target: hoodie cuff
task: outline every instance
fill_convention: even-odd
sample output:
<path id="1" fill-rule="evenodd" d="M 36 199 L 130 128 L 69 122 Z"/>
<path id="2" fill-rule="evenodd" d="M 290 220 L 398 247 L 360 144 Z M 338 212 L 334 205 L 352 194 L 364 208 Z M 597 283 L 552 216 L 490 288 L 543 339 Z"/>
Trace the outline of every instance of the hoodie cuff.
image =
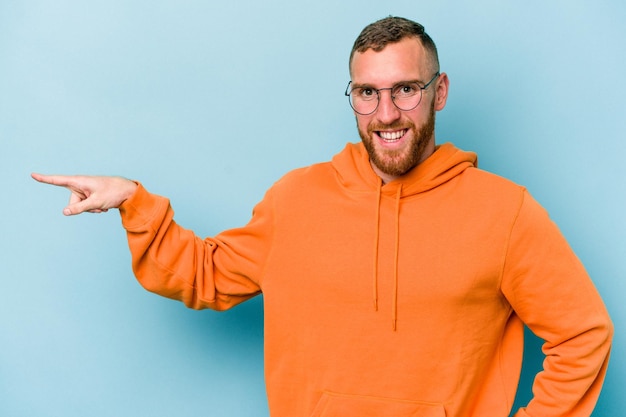
<path id="1" fill-rule="evenodd" d="M 120 205 L 119 210 L 121 217 L 123 227 L 128 231 L 134 231 L 143 230 L 149 227 L 152 222 L 165 214 L 169 205 L 169 201 L 167 198 L 154 194 L 148 192 L 141 183 L 137 182 L 137 189 L 131 196 Z"/>

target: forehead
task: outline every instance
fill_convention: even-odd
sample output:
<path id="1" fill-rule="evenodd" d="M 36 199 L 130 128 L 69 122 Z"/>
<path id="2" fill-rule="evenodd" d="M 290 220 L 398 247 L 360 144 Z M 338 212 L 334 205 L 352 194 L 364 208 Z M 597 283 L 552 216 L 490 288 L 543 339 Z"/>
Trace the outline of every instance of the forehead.
<path id="1" fill-rule="evenodd" d="M 354 54 L 350 69 L 352 82 L 358 84 L 367 84 L 375 86 L 386 86 L 400 81 L 415 80 L 423 80 L 426 75 L 428 66 L 427 56 L 424 48 L 416 38 L 406 38 L 396 43 L 389 44 L 379 52 L 369 49 L 362 53 L 358 52 Z"/>

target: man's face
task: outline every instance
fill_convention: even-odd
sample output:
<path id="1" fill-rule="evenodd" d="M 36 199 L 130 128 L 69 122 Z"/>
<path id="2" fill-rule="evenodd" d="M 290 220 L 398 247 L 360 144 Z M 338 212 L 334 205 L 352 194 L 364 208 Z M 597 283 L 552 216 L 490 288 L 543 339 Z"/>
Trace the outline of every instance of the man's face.
<path id="1" fill-rule="evenodd" d="M 422 99 L 417 107 L 409 111 L 402 111 L 392 102 L 390 90 L 384 90 L 379 93 L 380 101 L 376 111 L 368 116 L 355 113 L 359 133 L 368 153 L 374 170 L 384 181 L 388 182 L 404 174 L 420 163 L 433 153 L 435 148 L 434 134 L 435 110 L 440 110 L 445 104 L 445 97 L 447 90 L 447 76 L 443 74 L 426 89 L 422 91 Z M 353 86 L 365 86 L 375 89 L 388 88 L 404 81 L 419 81 L 422 86 L 432 79 L 435 73 L 427 58 L 426 52 L 419 41 L 413 38 L 407 38 L 396 43 L 387 45 L 382 51 L 376 52 L 370 49 L 362 53 L 355 53 L 351 65 L 351 78 Z M 441 83 L 445 88 L 443 100 L 435 100 L 436 92 L 441 89 Z"/>

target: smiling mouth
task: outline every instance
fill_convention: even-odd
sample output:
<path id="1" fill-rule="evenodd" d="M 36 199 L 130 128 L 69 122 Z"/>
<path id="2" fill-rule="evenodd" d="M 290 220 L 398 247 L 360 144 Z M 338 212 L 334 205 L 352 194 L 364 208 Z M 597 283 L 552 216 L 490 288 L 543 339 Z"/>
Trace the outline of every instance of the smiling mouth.
<path id="1" fill-rule="evenodd" d="M 390 131 L 378 131 L 376 132 L 379 137 L 385 142 L 387 143 L 391 143 L 399 141 L 405 135 L 408 130 L 409 129 L 402 129 L 404 130 Z"/>

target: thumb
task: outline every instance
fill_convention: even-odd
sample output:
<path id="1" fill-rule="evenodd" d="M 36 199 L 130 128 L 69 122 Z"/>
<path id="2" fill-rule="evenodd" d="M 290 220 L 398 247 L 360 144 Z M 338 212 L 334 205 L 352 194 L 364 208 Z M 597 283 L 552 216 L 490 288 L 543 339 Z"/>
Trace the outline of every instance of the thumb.
<path id="1" fill-rule="evenodd" d="M 89 199 L 85 199 L 74 203 L 71 203 L 63 209 L 63 215 L 68 216 L 76 215 L 95 209 L 91 206 L 91 202 Z"/>
<path id="2" fill-rule="evenodd" d="M 77 210 L 74 204 L 70 206 L 68 206 L 63 209 L 63 213 L 65 216 L 69 216 L 76 215 L 82 213 L 82 211 Z"/>

